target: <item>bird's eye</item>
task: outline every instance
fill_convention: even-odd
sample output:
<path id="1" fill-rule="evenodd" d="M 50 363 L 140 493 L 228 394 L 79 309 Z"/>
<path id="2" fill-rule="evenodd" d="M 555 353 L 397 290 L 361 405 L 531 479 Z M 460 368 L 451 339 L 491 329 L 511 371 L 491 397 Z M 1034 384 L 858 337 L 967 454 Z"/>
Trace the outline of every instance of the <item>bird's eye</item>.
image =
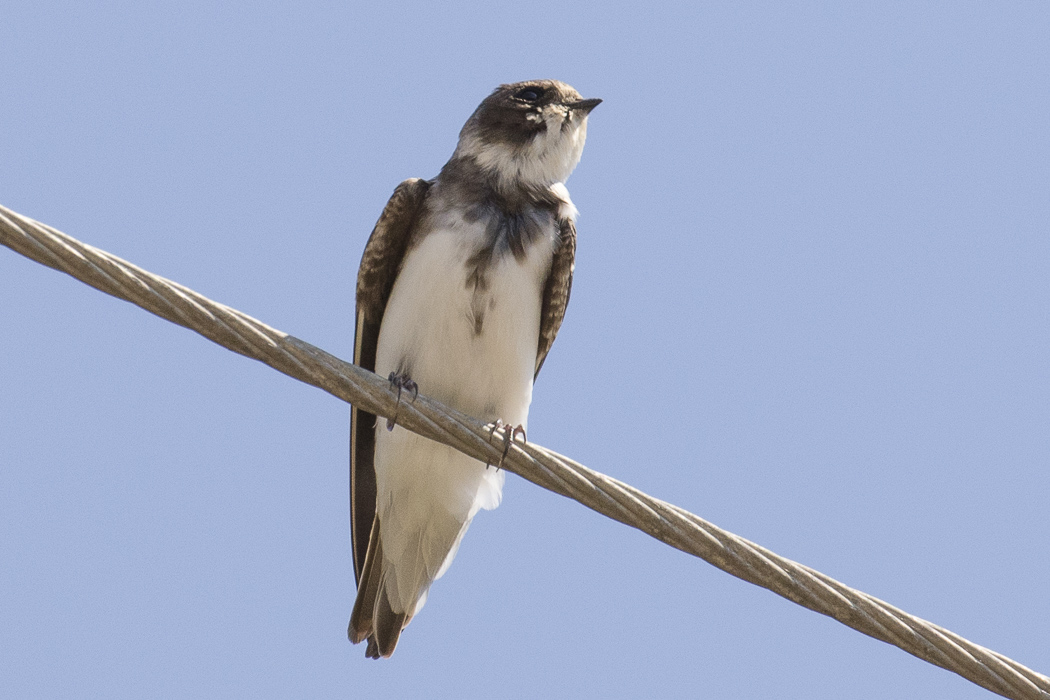
<path id="1" fill-rule="evenodd" d="M 515 94 L 515 98 L 530 102 L 535 102 L 541 97 L 544 91 L 542 88 L 530 87 L 522 90 Z"/>

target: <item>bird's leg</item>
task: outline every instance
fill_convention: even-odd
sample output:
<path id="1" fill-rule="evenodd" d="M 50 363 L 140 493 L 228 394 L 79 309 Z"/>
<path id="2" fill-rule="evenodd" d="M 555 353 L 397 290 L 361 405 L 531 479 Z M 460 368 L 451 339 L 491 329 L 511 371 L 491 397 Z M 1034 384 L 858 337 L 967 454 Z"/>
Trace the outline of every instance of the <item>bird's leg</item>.
<path id="1" fill-rule="evenodd" d="M 523 443 L 527 442 L 526 432 L 522 424 L 512 427 L 498 418 L 491 424 L 490 433 L 490 439 L 499 430 L 503 430 L 503 435 L 504 447 L 498 464 L 496 465 L 497 469 L 501 467 L 509 451 L 511 444 L 516 437 L 520 434 Z M 486 468 L 493 465 L 486 464 Z"/>
<path id="2" fill-rule="evenodd" d="M 490 435 L 490 441 L 491 443 L 491 438 L 495 435 L 496 431 L 502 429 L 505 425 L 501 419 L 497 418 L 492 423 L 489 431 Z M 486 470 L 492 465 L 486 462 Z M 501 461 L 502 464 L 502 458 Z"/>
<path id="3" fill-rule="evenodd" d="M 418 396 L 418 384 L 410 378 L 407 373 L 399 372 L 390 372 L 388 379 L 392 387 L 396 387 L 397 391 L 397 403 L 395 407 L 395 415 L 387 420 L 387 430 L 392 431 L 396 423 L 397 414 L 400 404 L 402 391 L 406 389 L 413 393 L 413 402 Z"/>

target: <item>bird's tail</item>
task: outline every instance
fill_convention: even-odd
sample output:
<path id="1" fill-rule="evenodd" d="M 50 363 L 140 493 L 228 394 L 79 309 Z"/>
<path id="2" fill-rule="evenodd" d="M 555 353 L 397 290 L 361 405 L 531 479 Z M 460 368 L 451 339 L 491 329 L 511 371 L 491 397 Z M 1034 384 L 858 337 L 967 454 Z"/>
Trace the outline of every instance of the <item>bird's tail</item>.
<path id="1" fill-rule="evenodd" d="M 355 644 L 367 639 L 366 657 L 375 659 L 391 656 L 396 647 L 401 632 L 411 619 L 410 615 L 394 612 L 386 592 L 384 583 L 385 573 L 379 518 L 375 518 L 369 542 L 369 546 L 363 566 L 358 593 L 349 623 L 348 634 L 350 641 Z"/>
<path id="2" fill-rule="evenodd" d="M 357 598 L 349 625 L 349 638 L 355 643 L 369 639 L 367 654 L 370 658 L 388 657 L 393 653 L 402 630 L 424 606 L 431 584 L 443 575 L 455 557 L 463 537 L 478 510 L 495 508 L 499 503 L 505 476 L 502 471 L 485 467 L 450 448 L 427 446 L 427 460 L 421 466 L 413 462 L 398 463 L 407 471 L 406 463 L 416 468 L 409 476 L 394 482 L 399 487 L 396 493 L 386 493 L 380 483 L 376 515 L 369 538 L 369 546 L 362 566 Z"/>
<path id="3" fill-rule="evenodd" d="M 452 517 L 431 520 L 428 527 L 399 538 L 401 546 L 394 552 L 385 552 L 378 514 L 374 522 L 356 599 L 349 625 L 348 636 L 353 643 L 369 640 L 365 655 L 370 658 L 390 657 L 395 649 L 402 631 L 425 604 L 431 583 L 445 573 L 453 560 L 469 524 Z"/>

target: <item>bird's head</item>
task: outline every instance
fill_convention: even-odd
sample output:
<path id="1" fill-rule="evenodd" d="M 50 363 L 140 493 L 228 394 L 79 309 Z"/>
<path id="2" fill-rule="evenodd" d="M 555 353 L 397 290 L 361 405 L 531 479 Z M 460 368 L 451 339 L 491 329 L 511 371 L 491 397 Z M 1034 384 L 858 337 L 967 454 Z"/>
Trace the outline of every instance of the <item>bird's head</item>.
<path id="1" fill-rule="evenodd" d="M 480 104 L 461 131 L 455 157 L 472 159 L 485 171 L 495 176 L 500 185 L 542 187 L 565 181 L 580 159 L 586 136 L 587 116 L 600 103 L 601 99 L 585 99 L 571 86 L 555 80 L 534 80 L 500 86 Z"/>

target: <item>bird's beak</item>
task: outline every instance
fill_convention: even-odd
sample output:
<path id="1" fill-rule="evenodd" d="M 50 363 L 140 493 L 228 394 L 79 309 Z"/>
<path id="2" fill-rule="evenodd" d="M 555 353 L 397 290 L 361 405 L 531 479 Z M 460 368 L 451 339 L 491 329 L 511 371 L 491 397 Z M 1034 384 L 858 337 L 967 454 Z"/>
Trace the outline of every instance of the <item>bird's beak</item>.
<path id="1" fill-rule="evenodd" d="M 592 98 L 590 99 L 585 99 L 573 102 L 565 103 L 565 106 L 575 111 L 579 111 L 586 115 L 603 101 L 597 98 Z"/>

